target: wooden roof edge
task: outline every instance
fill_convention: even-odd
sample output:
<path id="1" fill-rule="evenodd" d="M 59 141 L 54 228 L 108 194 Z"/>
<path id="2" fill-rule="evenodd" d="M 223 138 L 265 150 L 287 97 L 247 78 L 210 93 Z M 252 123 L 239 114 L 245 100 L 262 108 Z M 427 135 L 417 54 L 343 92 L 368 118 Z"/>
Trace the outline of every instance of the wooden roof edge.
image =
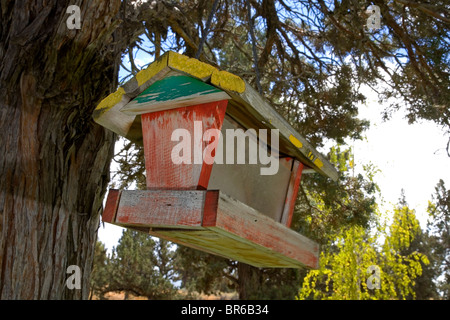
<path id="1" fill-rule="evenodd" d="M 205 82 L 209 82 L 213 85 L 225 91 L 230 91 L 238 93 L 245 91 L 245 82 L 239 77 L 228 72 L 219 70 L 211 65 L 172 51 L 166 52 L 145 68 L 140 71 L 133 77 L 115 91 L 106 97 L 98 104 L 93 113 L 93 117 L 94 121 L 116 133 L 125 137 L 130 137 L 129 132 L 132 127 L 135 120 L 135 116 L 123 114 L 120 109 L 155 82 L 163 78 L 172 70 L 178 71 L 201 80 Z"/>
<path id="2" fill-rule="evenodd" d="M 259 118 L 266 121 L 268 126 L 279 130 L 281 139 L 290 145 L 290 151 L 300 160 L 313 169 L 335 181 L 338 179 L 338 172 L 330 162 L 313 147 L 308 143 L 306 139 L 297 132 L 261 95 L 244 80 L 237 76 L 228 72 L 220 70 L 208 64 L 172 51 L 168 51 L 158 58 L 146 68 L 142 70 L 135 76 L 101 101 L 94 111 L 93 117 L 96 122 L 125 137 L 130 136 L 129 132 L 135 120 L 135 116 L 126 115 L 119 110 L 127 103 L 136 97 L 155 82 L 165 77 L 171 70 L 175 70 L 209 83 L 225 91 L 244 108 L 250 109 L 250 113 Z"/>
<path id="3" fill-rule="evenodd" d="M 280 136 L 286 143 L 290 144 L 289 148 L 293 155 L 303 162 L 309 167 L 335 181 L 338 179 L 339 174 L 335 167 L 301 135 L 289 124 L 287 120 L 283 117 L 252 87 L 246 82 L 246 89 L 243 93 L 239 93 L 228 91 L 231 97 L 244 108 L 253 109 L 248 111 L 254 116 L 258 118 L 258 114 L 261 121 L 265 121 L 266 125 L 275 129 L 279 129 Z"/>
<path id="4" fill-rule="evenodd" d="M 125 137 L 129 136 L 129 132 L 132 127 L 136 117 L 137 116 L 127 115 L 121 112 L 121 108 L 155 82 L 163 78 L 171 69 L 167 66 L 168 54 L 164 54 L 153 62 L 146 68 L 140 71 L 123 85 L 119 87 L 116 91 L 110 94 L 99 103 L 95 109 L 92 116 L 94 121 L 116 133 Z"/>
<path id="5" fill-rule="evenodd" d="M 276 129 L 280 129 L 280 134 L 284 135 L 287 140 L 300 152 L 294 152 L 297 156 L 302 155 L 299 160 L 306 162 L 305 164 L 335 181 L 338 179 L 338 172 L 330 162 L 311 145 L 307 141 L 304 137 L 299 134 L 259 93 L 244 80 L 237 76 L 225 71 L 220 71 L 216 68 L 193 58 L 171 52 L 168 55 L 168 66 L 172 69 L 186 73 L 204 81 L 210 80 L 211 84 L 225 91 L 234 98 L 240 97 L 246 106 L 255 109 L 271 125 Z"/>

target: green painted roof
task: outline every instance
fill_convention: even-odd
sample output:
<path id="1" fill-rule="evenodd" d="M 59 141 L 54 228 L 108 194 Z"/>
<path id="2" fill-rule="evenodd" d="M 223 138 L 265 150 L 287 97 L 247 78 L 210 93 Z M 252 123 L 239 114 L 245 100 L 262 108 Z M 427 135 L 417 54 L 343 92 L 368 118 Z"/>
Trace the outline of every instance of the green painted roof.
<path id="1" fill-rule="evenodd" d="M 169 109 L 186 106 L 194 104 L 200 104 L 231 98 L 224 91 L 195 78 L 181 74 L 172 74 L 152 84 L 139 95 L 123 107 L 121 111 L 128 114 L 140 114 L 165 109 Z"/>
<path id="2" fill-rule="evenodd" d="M 165 78 L 156 82 L 134 99 L 139 104 L 143 103 L 148 104 L 178 99 L 193 95 L 205 95 L 215 93 L 223 92 L 223 91 L 194 78 L 183 75 L 177 75 Z"/>

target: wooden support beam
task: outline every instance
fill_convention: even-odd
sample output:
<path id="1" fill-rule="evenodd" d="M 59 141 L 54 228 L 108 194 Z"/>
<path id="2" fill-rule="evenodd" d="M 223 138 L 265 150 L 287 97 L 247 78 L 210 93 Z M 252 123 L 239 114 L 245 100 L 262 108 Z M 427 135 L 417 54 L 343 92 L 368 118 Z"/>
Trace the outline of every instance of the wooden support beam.
<path id="1" fill-rule="evenodd" d="M 294 160 L 293 166 L 290 179 L 287 193 L 285 201 L 285 207 L 284 205 L 281 221 L 281 223 L 289 227 L 291 226 L 292 218 L 294 210 L 297 197 L 298 190 L 302 173 L 304 166 L 302 163 L 297 160 Z"/>
<path id="2" fill-rule="evenodd" d="M 114 223 L 116 218 L 116 213 L 119 203 L 121 192 L 120 190 L 114 189 L 110 189 L 108 195 L 104 210 L 102 216 L 102 220 L 103 222 Z"/>
<path id="3" fill-rule="evenodd" d="M 319 245 L 314 242 L 246 205 L 218 191 L 208 190 L 144 190 L 136 191 L 123 190 L 117 205 L 113 199 L 108 199 L 107 206 L 117 206 L 113 208 L 105 208 L 105 212 L 117 212 L 113 224 L 144 230 L 148 229 L 150 234 L 184 245 L 259 267 L 318 268 Z M 107 197 L 115 197 L 113 193 Z"/>

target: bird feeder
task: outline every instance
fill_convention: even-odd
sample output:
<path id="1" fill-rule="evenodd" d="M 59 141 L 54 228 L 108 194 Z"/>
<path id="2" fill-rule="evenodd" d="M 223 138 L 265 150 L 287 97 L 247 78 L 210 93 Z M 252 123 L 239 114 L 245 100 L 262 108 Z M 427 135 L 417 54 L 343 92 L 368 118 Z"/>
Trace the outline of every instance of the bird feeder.
<path id="1" fill-rule="evenodd" d="M 302 173 L 319 173 L 336 181 L 338 175 L 336 169 L 278 114 L 262 96 L 238 76 L 218 69 L 210 65 L 174 52 L 167 52 L 106 98 L 95 109 L 93 117 L 96 122 L 122 136 L 144 146 L 147 190 L 110 190 L 102 217 L 103 221 L 124 227 L 139 230 L 176 243 L 259 267 L 318 268 L 319 245 L 291 229 L 290 225 Z"/>

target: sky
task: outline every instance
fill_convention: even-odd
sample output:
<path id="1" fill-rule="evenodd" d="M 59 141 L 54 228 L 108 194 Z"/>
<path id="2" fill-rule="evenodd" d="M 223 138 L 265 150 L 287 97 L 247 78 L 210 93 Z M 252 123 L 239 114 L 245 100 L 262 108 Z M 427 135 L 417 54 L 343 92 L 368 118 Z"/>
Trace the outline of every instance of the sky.
<path id="1" fill-rule="evenodd" d="M 359 107 L 359 117 L 370 120 L 371 124 L 370 128 L 366 133 L 367 141 L 354 141 L 355 162 L 358 170 L 361 170 L 363 164 L 373 163 L 382 171 L 374 177 L 380 187 L 382 195 L 386 203 L 384 208 L 392 211 L 392 204 L 397 202 L 403 188 L 408 205 L 415 210 L 422 227 L 425 227 L 427 218 L 426 208 L 439 180 L 443 179 L 448 189 L 450 185 L 450 158 L 447 154 L 446 147 L 449 138 L 441 128 L 431 121 L 422 121 L 410 125 L 405 118 L 405 113 L 401 110 L 393 114 L 392 118 L 386 121 L 382 120 L 381 111 L 386 107 L 379 105 L 376 96 L 369 94 L 367 103 Z"/>

